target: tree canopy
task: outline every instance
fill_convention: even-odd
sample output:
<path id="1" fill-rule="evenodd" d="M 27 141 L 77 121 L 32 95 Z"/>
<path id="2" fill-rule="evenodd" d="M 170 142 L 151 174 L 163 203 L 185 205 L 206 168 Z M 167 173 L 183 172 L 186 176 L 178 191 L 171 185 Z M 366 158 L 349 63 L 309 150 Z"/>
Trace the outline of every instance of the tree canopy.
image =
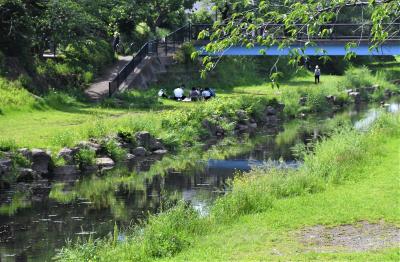
<path id="1" fill-rule="evenodd" d="M 200 32 L 199 39 L 208 38 L 212 41 L 204 48 L 208 52 L 222 52 L 232 46 L 245 46 L 249 48 L 256 46 L 265 47 L 259 52 L 266 53 L 270 47 L 275 46 L 282 48 L 290 47 L 299 40 L 299 34 L 307 37 L 299 42 L 304 43 L 304 48 L 292 49 L 290 62 L 295 65 L 305 56 L 304 51 L 307 46 L 315 45 L 315 39 L 328 39 L 336 29 L 332 27 L 326 27 L 327 24 L 349 22 L 358 24 L 357 29 L 344 27 L 340 30 L 358 31 L 360 36 L 368 34 L 372 49 L 399 35 L 400 26 L 395 23 L 400 23 L 400 0 L 304 0 L 300 1 L 294 0 L 264 0 L 260 1 L 250 0 L 239 0 L 233 1 L 215 0 L 214 10 L 220 11 L 220 17 L 214 24 L 212 29 Z M 202 74 L 213 69 L 218 62 L 206 56 L 203 60 L 204 67 Z M 346 48 L 348 52 L 346 57 L 350 58 L 355 55 L 351 51 L 351 47 L 358 45 L 361 39 L 347 42 Z M 270 76 L 273 81 L 279 74 L 277 68 Z M 322 59 L 329 59 L 326 55 Z"/>

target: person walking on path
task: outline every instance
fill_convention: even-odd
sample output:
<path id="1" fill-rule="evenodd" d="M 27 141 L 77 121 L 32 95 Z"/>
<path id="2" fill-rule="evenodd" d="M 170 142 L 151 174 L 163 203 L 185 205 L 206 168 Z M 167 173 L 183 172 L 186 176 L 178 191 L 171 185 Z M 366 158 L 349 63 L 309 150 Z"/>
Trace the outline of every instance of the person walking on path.
<path id="1" fill-rule="evenodd" d="M 314 73 L 315 79 L 315 84 L 320 83 L 320 78 L 321 72 L 318 65 L 316 65 Z"/>
<path id="2" fill-rule="evenodd" d="M 117 32 L 115 32 L 114 35 L 113 48 L 114 52 L 117 52 L 119 47 L 120 41 L 120 34 Z"/>

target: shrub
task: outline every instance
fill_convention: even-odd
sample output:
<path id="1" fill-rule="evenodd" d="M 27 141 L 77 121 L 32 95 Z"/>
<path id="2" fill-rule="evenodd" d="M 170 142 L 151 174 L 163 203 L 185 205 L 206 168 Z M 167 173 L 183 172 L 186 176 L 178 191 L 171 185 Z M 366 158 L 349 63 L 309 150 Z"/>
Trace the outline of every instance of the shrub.
<path id="1" fill-rule="evenodd" d="M 94 150 L 86 148 L 82 148 L 76 155 L 75 157 L 75 161 L 78 163 L 80 168 L 83 169 L 87 166 L 91 166 L 95 164 L 95 160 L 96 154 Z"/>
<path id="2" fill-rule="evenodd" d="M 107 153 L 114 161 L 118 162 L 124 160 L 126 157 L 127 151 L 119 146 L 114 140 L 107 140 L 103 146 L 107 152 Z"/>
<path id="3" fill-rule="evenodd" d="M 177 61 L 182 64 L 188 64 L 194 61 L 192 59 L 191 57 L 192 53 L 196 51 L 192 43 L 184 43 L 178 51 L 176 52 L 174 57 L 176 61 Z"/>
<path id="4" fill-rule="evenodd" d="M 145 254 L 149 257 L 157 258 L 158 257 L 170 257 L 179 252 L 190 244 L 194 234 L 198 234 L 202 232 L 204 228 L 203 223 L 198 214 L 192 207 L 188 207 L 185 203 L 179 203 L 176 207 L 158 215 L 150 217 L 143 233 L 143 247 Z"/>

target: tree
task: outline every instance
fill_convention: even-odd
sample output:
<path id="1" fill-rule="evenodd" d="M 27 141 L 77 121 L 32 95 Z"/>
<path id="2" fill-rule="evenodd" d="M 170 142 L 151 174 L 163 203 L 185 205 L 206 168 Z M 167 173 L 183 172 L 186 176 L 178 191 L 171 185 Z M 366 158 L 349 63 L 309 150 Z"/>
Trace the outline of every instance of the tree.
<path id="1" fill-rule="evenodd" d="M 305 0 L 299 1 L 293 0 L 261 1 L 240 0 L 236 1 L 227 1 L 230 11 L 220 20 L 215 22 L 213 28 L 202 32 L 198 38 L 210 37 L 211 41 L 205 48 L 207 52 L 221 52 L 233 46 L 245 46 L 250 48 L 256 45 L 264 47 L 260 52 L 265 53 L 267 49 L 275 45 L 284 48 L 292 46 L 298 40 L 299 36 L 306 36 L 306 40 L 302 40 L 305 48 L 291 49 L 290 63 L 295 65 L 305 56 L 304 51 L 307 46 L 315 45 L 315 39 L 328 38 L 337 29 L 326 27 L 326 24 L 333 23 L 345 19 L 348 14 L 350 8 L 356 9 L 351 13 L 357 20 L 361 34 L 369 34 L 372 43 L 371 49 L 375 48 L 387 41 L 399 36 L 399 25 L 394 23 L 400 22 L 400 0 Z M 218 64 L 209 57 L 205 57 L 203 61 L 204 67 L 202 75 L 214 68 Z M 348 52 L 345 58 L 350 58 L 355 55 L 349 49 L 360 44 L 360 40 L 347 43 L 346 47 Z M 280 75 L 276 67 L 269 75 L 273 81 Z M 216 0 L 218 6 L 224 0 Z"/>
<path id="2" fill-rule="evenodd" d="M 137 6 L 143 7 L 142 11 L 145 18 L 145 21 L 150 28 L 153 33 L 155 33 L 157 27 L 172 28 L 181 25 L 185 22 L 185 17 L 184 13 L 185 9 L 191 9 L 196 0 L 165 0 L 161 1 L 157 0 L 137 0 Z"/>

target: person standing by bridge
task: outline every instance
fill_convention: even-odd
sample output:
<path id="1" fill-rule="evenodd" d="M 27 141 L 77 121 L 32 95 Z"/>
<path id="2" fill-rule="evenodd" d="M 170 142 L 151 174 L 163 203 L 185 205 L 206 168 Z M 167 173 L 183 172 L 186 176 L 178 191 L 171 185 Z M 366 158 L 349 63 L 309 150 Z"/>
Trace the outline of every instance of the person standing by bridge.
<path id="1" fill-rule="evenodd" d="M 320 78 L 321 72 L 318 65 L 316 65 L 314 72 L 315 80 L 315 84 L 320 83 Z"/>

